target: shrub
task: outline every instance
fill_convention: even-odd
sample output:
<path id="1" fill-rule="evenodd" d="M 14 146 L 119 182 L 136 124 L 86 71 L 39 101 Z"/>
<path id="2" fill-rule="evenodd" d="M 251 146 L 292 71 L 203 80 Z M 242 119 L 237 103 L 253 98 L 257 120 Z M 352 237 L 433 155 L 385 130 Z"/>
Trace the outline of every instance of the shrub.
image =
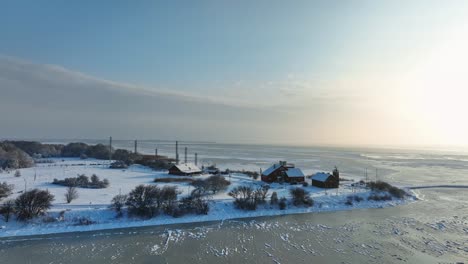
<path id="1" fill-rule="evenodd" d="M 278 204 L 278 197 L 276 192 L 273 192 L 270 198 L 270 203 L 271 205 L 275 205 Z"/>
<path id="2" fill-rule="evenodd" d="M 346 201 L 345 204 L 349 206 L 353 205 L 353 197 L 352 196 L 348 196 Z"/>
<path id="3" fill-rule="evenodd" d="M 127 169 L 128 167 L 128 165 L 123 161 L 120 160 L 116 161 L 112 163 L 111 162 L 110 168 L 113 169 Z"/>
<path id="4" fill-rule="evenodd" d="M 160 188 L 156 186 L 152 185 L 138 185 L 130 192 L 126 201 L 126 205 L 128 206 L 129 213 L 145 217 L 152 217 L 157 214 L 158 205 L 157 203 L 159 198 L 160 192 Z"/>
<path id="5" fill-rule="evenodd" d="M 257 209 L 258 201 L 258 195 L 257 193 L 252 187 L 248 186 L 238 186 L 229 192 L 229 196 L 233 197 L 235 199 L 234 202 L 235 206 L 240 209 L 249 210 L 255 210 Z"/>
<path id="6" fill-rule="evenodd" d="M 81 217 L 74 219 L 75 224 L 74 225 L 78 226 L 91 225 L 96 223 L 96 221 L 94 221 L 87 217 Z"/>
<path id="7" fill-rule="evenodd" d="M 122 209 L 126 203 L 127 199 L 127 195 L 123 195 L 119 194 L 119 195 L 114 196 L 111 202 L 110 208 L 116 211 L 118 217 L 122 216 Z"/>
<path id="8" fill-rule="evenodd" d="M 126 203 L 129 208 L 129 212 L 136 215 L 146 217 L 152 217 L 156 215 L 161 208 L 166 214 L 171 214 L 176 207 L 177 203 L 177 196 L 179 193 L 175 186 L 165 186 L 162 188 L 152 185 L 139 185 L 132 190 L 128 196 Z"/>
<path id="9" fill-rule="evenodd" d="M 282 197 L 279 201 L 279 209 L 281 210 L 285 210 L 287 206 L 287 199 L 284 197 Z"/>
<path id="10" fill-rule="evenodd" d="M 174 182 L 189 182 L 191 183 L 195 181 L 191 178 L 181 177 L 168 177 L 166 178 L 155 178 L 154 181 L 155 182 L 171 183 Z"/>
<path id="11" fill-rule="evenodd" d="M 298 187 L 291 189 L 290 192 L 292 196 L 293 204 L 296 206 L 303 205 L 312 206 L 313 204 L 313 200 L 309 197 L 309 193 L 303 189 Z"/>
<path id="12" fill-rule="evenodd" d="M 392 196 L 391 196 L 387 194 L 380 194 L 382 195 L 377 194 L 373 194 L 368 197 L 368 200 L 379 201 L 385 201 L 392 200 Z"/>
<path id="13" fill-rule="evenodd" d="M 12 191 L 14 187 L 14 185 L 8 184 L 5 182 L 1 183 L 0 184 L 0 201 L 3 198 L 7 197 L 12 194 Z"/>
<path id="14" fill-rule="evenodd" d="M 208 214 L 209 210 L 209 201 L 208 199 L 201 196 L 192 195 L 184 198 L 180 201 L 179 206 L 179 212 L 177 213 L 183 214 L 187 213 L 204 214 L 204 215 Z"/>
<path id="15" fill-rule="evenodd" d="M 394 197 L 401 199 L 402 198 L 406 195 L 406 192 L 405 191 L 401 189 L 391 185 L 385 182 L 381 181 L 376 181 L 378 182 L 371 182 L 367 183 L 367 187 L 371 189 L 373 191 L 387 192 Z"/>
<path id="16" fill-rule="evenodd" d="M 305 181 L 302 183 L 303 187 L 308 187 L 309 186 L 308 182 Z"/>
<path id="17" fill-rule="evenodd" d="M 107 188 L 109 185 L 109 180 L 105 179 L 101 181 L 98 176 L 97 177 L 94 173 L 91 177 L 91 181 L 86 175 L 82 174 L 76 177 L 66 178 L 63 180 L 54 179 L 52 183 L 55 184 L 64 186 L 69 187 L 92 188 L 99 189 L 103 188 Z"/>
<path id="18" fill-rule="evenodd" d="M 17 212 L 17 216 L 19 220 L 25 220 L 30 219 L 37 216 L 45 213 L 51 206 L 52 201 L 54 200 L 54 196 L 47 190 L 34 189 L 21 194 L 15 201 Z"/>
<path id="19" fill-rule="evenodd" d="M 10 217 L 15 211 L 15 204 L 14 200 L 10 199 L 11 200 L 6 200 L 3 204 L 3 205 L 0 209 L 0 214 L 2 214 L 5 221 L 5 222 L 9 222 Z"/>
<path id="20" fill-rule="evenodd" d="M 356 202 L 360 202 L 364 199 L 363 198 L 357 195 L 350 195 L 348 196 L 347 197 L 347 201 L 344 203 L 347 205 L 352 205 L 354 200 Z"/>
<path id="21" fill-rule="evenodd" d="M 18 170 L 16 170 L 14 174 L 15 177 L 21 177 L 21 172 Z"/>
<path id="22" fill-rule="evenodd" d="M 230 184 L 230 182 L 226 180 L 224 176 L 218 175 L 214 175 L 204 180 L 199 179 L 192 182 L 192 185 L 196 187 L 197 188 L 204 189 L 205 191 L 206 192 L 211 191 L 213 195 L 214 194 L 218 192 L 227 188 Z"/>
<path id="23" fill-rule="evenodd" d="M 77 189 L 75 186 L 68 186 L 65 195 L 65 199 L 68 204 L 72 201 L 78 198 L 79 197 Z"/>
<path id="24" fill-rule="evenodd" d="M 267 200 L 266 199 L 268 192 L 270 188 L 270 186 L 265 184 L 258 188 L 257 187 L 256 193 L 258 202 L 263 203 Z"/>

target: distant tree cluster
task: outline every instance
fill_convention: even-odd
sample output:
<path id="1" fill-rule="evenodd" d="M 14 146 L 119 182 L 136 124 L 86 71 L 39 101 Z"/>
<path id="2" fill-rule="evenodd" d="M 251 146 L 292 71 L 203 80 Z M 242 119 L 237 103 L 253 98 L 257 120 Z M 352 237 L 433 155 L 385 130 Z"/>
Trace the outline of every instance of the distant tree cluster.
<path id="1" fill-rule="evenodd" d="M 43 144 L 39 142 L 33 141 L 7 141 L 10 143 L 14 145 L 25 152 L 30 156 L 36 158 L 44 158 L 57 157 L 61 156 L 61 152 L 63 147 L 63 145 L 59 144 Z"/>
<path id="2" fill-rule="evenodd" d="M 8 142 L 0 142 L 0 169 L 13 169 L 26 168 L 30 167 L 34 165 L 34 160 L 25 152 L 17 147 L 13 144 Z"/>
<path id="3" fill-rule="evenodd" d="M 259 204 L 265 203 L 269 188 L 269 185 L 263 185 L 255 189 L 251 186 L 238 186 L 233 189 L 229 192 L 229 196 L 234 197 L 234 205 L 238 208 L 244 210 L 256 210 Z"/>
<path id="4" fill-rule="evenodd" d="M 100 179 L 97 175 L 93 174 L 90 178 L 83 174 L 82 174 L 75 177 L 66 178 L 63 180 L 54 179 L 52 183 L 55 184 L 70 187 L 91 188 L 99 189 L 102 188 L 107 188 L 110 184 L 108 180 L 106 179 L 100 180 Z"/>

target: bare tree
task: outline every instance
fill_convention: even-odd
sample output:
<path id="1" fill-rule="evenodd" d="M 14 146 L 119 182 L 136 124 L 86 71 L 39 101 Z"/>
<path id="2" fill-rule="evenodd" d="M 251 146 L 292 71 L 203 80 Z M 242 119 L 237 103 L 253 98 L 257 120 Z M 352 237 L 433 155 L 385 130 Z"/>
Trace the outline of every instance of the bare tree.
<path id="1" fill-rule="evenodd" d="M 115 196 L 114 196 L 111 202 L 111 206 L 110 207 L 117 212 L 117 216 L 119 217 L 122 216 L 122 209 L 126 202 L 128 197 L 129 196 L 120 194 Z"/>
<path id="2" fill-rule="evenodd" d="M 71 203 L 71 201 L 77 199 L 79 197 L 77 189 L 75 186 L 68 186 L 65 194 L 65 198 L 67 203 Z"/>

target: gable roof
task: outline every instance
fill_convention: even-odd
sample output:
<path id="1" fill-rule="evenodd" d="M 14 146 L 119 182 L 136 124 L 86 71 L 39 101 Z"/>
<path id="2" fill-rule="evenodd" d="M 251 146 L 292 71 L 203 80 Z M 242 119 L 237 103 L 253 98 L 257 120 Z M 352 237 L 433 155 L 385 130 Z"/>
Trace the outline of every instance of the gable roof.
<path id="1" fill-rule="evenodd" d="M 279 164 L 275 164 L 273 165 L 266 170 L 262 172 L 262 175 L 268 176 L 269 175 L 281 167 Z"/>
<path id="2" fill-rule="evenodd" d="M 302 171 L 298 168 L 288 168 L 286 171 L 287 176 L 290 177 L 304 177 L 304 175 Z"/>
<path id="3" fill-rule="evenodd" d="M 311 177 L 312 180 L 316 180 L 317 181 L 323 182 L 327 181 L 330 176 L 332 176 L 331 174 L 323 172 L 319 172 L 315 174 Z"/>
<path id="4" fill-rule="evenodd" d="M 173 164 L 173 166 L 174 166 L 182 172 L 187 173 L 197 173 L 201 172 L 201 169 L 196 166 L 195 164 L 191 163 L 183 163 L 179 164 Z"/>

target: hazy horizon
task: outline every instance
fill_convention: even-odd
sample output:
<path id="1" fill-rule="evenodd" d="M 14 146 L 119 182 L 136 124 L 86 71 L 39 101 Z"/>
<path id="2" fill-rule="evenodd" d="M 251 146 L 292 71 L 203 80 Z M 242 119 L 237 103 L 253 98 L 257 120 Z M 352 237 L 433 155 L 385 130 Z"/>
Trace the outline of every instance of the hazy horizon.
<path id="1" fill-rule="evenodd" d="M 468 3 L 461 1 L 442 2 L 438 1 L 298 1 L 286 4 L 281 1 L 207 1 L 190 3 L 179 1 L 165 2 L 143 1 L 136 3 L 121 1 L 44 2 L 24 1 L 6 2 L 0 12 L 0 23 L 8 26 L 0 28 L 0 110 L 1 138 L 32 139 L 36 138 L 105 139 L 109 137 L 134 139 L 157 138 L 169 140 L 204 141 L 227 143 L 254 144 L 401 147 L 468 147 L 468 124 L 465 120 L 468 94 Z"/>

